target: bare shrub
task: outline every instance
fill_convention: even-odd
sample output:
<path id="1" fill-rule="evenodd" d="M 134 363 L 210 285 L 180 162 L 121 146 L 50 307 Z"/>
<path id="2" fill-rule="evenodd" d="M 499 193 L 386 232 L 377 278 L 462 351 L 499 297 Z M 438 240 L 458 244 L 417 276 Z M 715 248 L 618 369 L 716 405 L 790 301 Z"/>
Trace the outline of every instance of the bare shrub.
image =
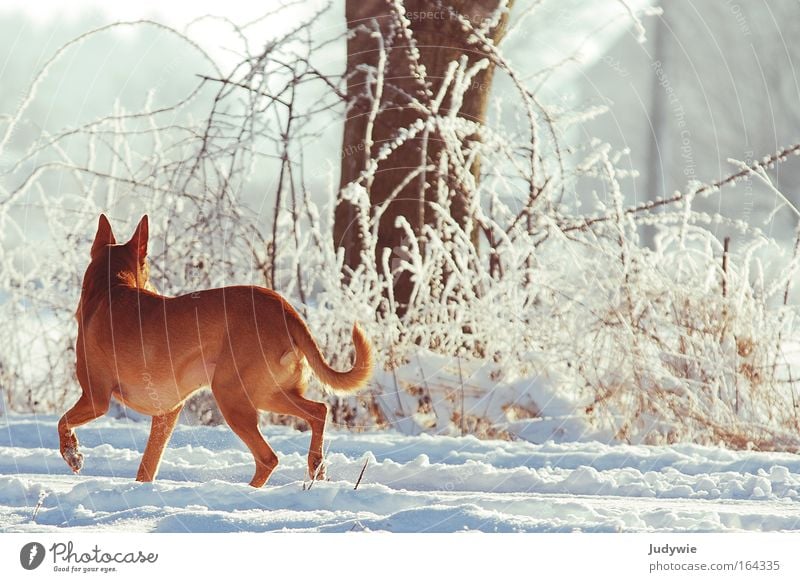
<path id="1" fill-rule="evenodd" d="M 318 68 L 316 57 L 336 40 L 317 33 L 316 15 L 258 51 L 245 46 L 242 62 L 225 73 L 211 64 L 187 98 L 167 108 L 128 112 L 119 109 L 93 122 L 39 138 L 3 172 L 0 213 L 4 252 L 0 286 L 5 292 L 2 377 L 12 409 L 60 408 L 77 393 L 72 374 L 73 312 L 96 214 L 130 196 L 151 213 L 153 241 L 162 241 L 152 256 L 154 283 L 167 295 L 233 282 L 273 286 L 297 303 L 334 365 L 347 366 L 351 358 L 349 332 L 353 319 L 361 321 L 375 346 L 380 369 L 369 393 L 343 400 L 327 396 L 335 423 L 354 428 L 391 426 L 410 433 L 430 431 L 512 438 L 509 423 L 553 415 L 556 409 L 626 441 L 656 443 L 690 440 L 740 447 L 781 448 L 797 445 L 797 410 L 789 349 L 796 337 L 795 306 L 788 297 L 798 258 L 753 227 L 724 216 L 695 212 L 692 202 L 744 179 L 768 180 L 765 170 L 800 149 L 795 144 L 714 184 L 693 184 L 669 198 L 630 205 L 619 186 L 630 175 L 619 166 L 622 153 L 596 141 L 569 142 L 569 130 L 604 112 L 598 108 L 581 111 L 543 104 L 535 90 L 540 78 L 523 81 L 498 48 L 467 20 L 463 22 L 483 60 L 469 67 L 464 59 L 451 63 L 440 94 L 414 101 L 422 116 L 377 149 L 370 169 L 340 191 L 329 189 L 327 203 L 312 187 L 307 150 L 330 115 L 348 111 L 342 78 Z M 417 234 L 400 216 L 396 225 L 407 233 L 402 246 L 376 257 L 379 219 L 396 194 L 373 206 L 364 189 L 379 165 L 402 144 L 434 130 L 445 141 L 437 157 L 408 170 L 406 181 L 430 171 L 440 177 L 428 207 L 430 222 Z M 459 116 L 459 100 L 477 71 L 491 62 L 514 88 L 484 124 Z M 331 240 L 333 207 L 340 198 L 352 202 L 366 260 L 350 270 Z M 249 178 L 266 168 L 276 176 L 273 213 L 267 223 L 243 201 Z M 18 220 L 22 196 L 39 200 L 49 239 L 71 244 L 33 249 Z M 466 221 L 452 219 L 453 183 L 474 202 Z M 410 300 L 401 313 L 394 302 L 393 283 L 400 275 L 414 282 Z M 392 84 L 375 69 L 359 98 L 373 100 L 380 83 Z M 5 123 L 2 147 L 25 117 L 25 103 Z M 736 246 L 726 249 L 710 228 L 718 225 L 738 234 Z M 640 245 L 637 232 L 644 225 L 659 230 L 654 250 Z M 57 200 L 44 182 L 53 172 L 64 180 Z M 503 106 L 522 113 L 512 130 L 503 120 Z M 67 140 L 83 144 L 81 160 L 66 154 Z M 205 395 L 191 405 L 212 419 Z M 482 159 L 480 180 L 469 173 L 476 156 Z M 403 26 L 400 1 L 394 3 L 398 28 Z M 41 359 L 30 373 L 30 352 Z M 772 267 L 764 261 L 765 248 L 774 256 Z M 98 29 L 74 42 L 86 42 Z"/>

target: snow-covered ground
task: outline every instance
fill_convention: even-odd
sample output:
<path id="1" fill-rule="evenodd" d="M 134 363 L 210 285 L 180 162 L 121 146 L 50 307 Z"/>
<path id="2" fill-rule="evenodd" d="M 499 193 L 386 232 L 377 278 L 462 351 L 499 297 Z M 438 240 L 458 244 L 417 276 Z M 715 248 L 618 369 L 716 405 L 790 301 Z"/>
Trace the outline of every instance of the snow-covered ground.
<path id="1" fill-rule="evenodd" d="M 357 434 L 331 431 L 327 437 L 329 482 L 304 483 L 309 435 L 280 427 L 266 427 L 265 434 L 282 461 L 267 486 L 257 491 L 246 485 L 254 469 L 251 455 L 227 427 L 179 426 L 166 452 L 158 481 L 150 485 L 133 481 L 150 423 L 103 418 L 78 430 L 86 460 L 82 475 L 72 475 L 59 455 L 55 416 L 0 416 L 0 532 L 98 531 L 107 530 L 172 532 L 269 531 L 345 531 L 442 532 L 476 530 L 488 532 L 639 531 L 800 531 L 800 456 L 782 453 L 739 452 L 686 444 L 667 447 L 607 445 L 594 442 L 537 444 L 422 435 L 411 437 L 391 432 Z M 353 487 L 367 458 L 368 465 L 358 490 Z"/>

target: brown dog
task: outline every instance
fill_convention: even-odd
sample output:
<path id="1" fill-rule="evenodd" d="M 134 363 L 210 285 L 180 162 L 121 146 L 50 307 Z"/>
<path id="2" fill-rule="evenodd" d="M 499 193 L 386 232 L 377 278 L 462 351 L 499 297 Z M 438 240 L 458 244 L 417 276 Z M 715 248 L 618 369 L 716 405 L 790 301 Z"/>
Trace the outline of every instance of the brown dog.
<path id="1" fill-rule="evenodd" d="M 269 289 L 253 286 L 237 286 L 206 290 L 176 297 L 159 296 L 148 283 L 147 249 L 149 220 L 144 215 L 129 243 L 118 245 L 106 216 L 102 214 L 91 252 L 91 261 L 84 276 L 78 311 L 77 376 L 83 391 L 79 401 L 61 418 L 58 426 L 61 455 L 76 474 L 84 463 L 73 429 L 106 413 L 112 397 L 139 412 L 152 416 L 151 431 L 137 475 L 138 481 L 153 481 L 166 446 L 187 396 L 209 384 L 222 414 L 233 431 L 245 442 L 255 458 L 256 472 L 249 485 L 261 487 L 278 464 L 277 456 L 259 431 L 259 410 L 293 415 L 308 421 L 312 432 L 307 465 L 311 478 L 323 478 L 322 449 L 327 405 L 304 398 L 307 366 L 324 383 L 338 391 L 353 391 L 365 385 L 372 372 L 371 346 L 358 325 L 354 325 L 355 362 L 348 373 L 330 369 L 302 318 L 280 295 Z"/>

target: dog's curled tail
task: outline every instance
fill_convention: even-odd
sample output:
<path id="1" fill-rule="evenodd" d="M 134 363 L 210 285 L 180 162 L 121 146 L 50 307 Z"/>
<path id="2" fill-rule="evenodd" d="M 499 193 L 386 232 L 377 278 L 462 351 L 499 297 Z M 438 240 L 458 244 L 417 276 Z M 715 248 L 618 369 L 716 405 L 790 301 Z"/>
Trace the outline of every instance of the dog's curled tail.
<path id="1" fill-rule="evenodd" d="M 311 369 L 319 380 L 330 387 L 335 392 L 352 392 L 363 388 L 372 375 L 373 367 L 373 361 L 371 345 L 359 324 L 355 323 L 352 330 L 352 338 L 355 349 L 355 359 L 350 370 L 343 372 L 335 370 L 329 366 L 305 323 L 299 318 L 295 320 L 291 335 L 298 348 L 305 356 Z"/>

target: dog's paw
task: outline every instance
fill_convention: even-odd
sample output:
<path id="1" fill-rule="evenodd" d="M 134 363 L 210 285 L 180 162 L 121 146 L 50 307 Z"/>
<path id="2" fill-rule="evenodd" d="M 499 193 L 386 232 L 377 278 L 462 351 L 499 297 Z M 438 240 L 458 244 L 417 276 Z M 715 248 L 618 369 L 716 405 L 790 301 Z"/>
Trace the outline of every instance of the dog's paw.
<path id="1" fill-rule="evenodd" d="M 66 448 L 62 454 L 63 458 L 74 473 L 79 473 L 83 466 L 83 454 L 79 452 L 73 448 Z"/>
<path id="2" fill-rule="evenodd" d="M 321 481 L 326 480 L 325 462 L 320 462 L 315 465 L 317 466 L 311 465 L 309 467 L 309 477 L 313 480 L 319 480 Z"/>

